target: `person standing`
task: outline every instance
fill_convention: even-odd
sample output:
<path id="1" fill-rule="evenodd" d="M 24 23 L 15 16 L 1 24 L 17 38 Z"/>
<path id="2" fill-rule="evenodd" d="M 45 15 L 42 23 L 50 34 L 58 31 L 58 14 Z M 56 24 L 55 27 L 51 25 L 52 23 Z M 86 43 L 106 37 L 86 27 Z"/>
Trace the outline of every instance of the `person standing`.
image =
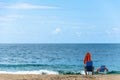
<path id="1" fill-rule="evenodd" d="M 86 76 L 87 74 L 87 72 L 92 72 L 92 75 L 94 75 L 94 68 L 93 63 L 90 52 L 87 52 L 85 57 L 84 60 L 85 68 L 84 69 Z"/>

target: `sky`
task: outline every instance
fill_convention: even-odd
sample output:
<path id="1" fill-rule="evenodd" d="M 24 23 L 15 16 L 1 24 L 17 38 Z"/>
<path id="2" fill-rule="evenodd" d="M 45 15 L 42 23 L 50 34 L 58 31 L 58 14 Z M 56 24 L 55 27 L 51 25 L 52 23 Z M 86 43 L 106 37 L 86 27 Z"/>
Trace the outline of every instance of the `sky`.
<path id="1" fill-rule="evenodd" d="M 120 36 L 119 38 L 120 32 L 120 0 L 0 0 L 0 43 L 120 43 Z"/>

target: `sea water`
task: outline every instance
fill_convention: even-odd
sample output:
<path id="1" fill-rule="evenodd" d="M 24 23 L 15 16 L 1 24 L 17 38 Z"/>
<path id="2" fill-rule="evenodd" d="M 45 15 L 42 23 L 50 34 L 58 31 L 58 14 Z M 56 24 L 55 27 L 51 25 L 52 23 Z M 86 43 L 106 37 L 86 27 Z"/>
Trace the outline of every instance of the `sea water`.
<path id="1" fill-rule="evenodd" d="M 84 67 L 83 61 L 86 53 L 89 52 L 91 53 L 92 58 L 95 69 L 94 71 L 102 65 L 106 65 L 109 70 L 109 73 L 107 74 L 120 74 L 120 44 L 0 44 L 0 73 L 4 74 L 8 73 L 13 74 L 81 74 L 82 71 L 83 73 Z"/>

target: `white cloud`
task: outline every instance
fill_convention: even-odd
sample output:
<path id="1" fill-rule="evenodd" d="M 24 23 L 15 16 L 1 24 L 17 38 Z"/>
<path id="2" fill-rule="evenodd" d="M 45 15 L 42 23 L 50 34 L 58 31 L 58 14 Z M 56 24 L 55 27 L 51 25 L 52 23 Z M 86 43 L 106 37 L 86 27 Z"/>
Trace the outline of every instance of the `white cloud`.
<path id="1" fill-rule="evenodd" d="M 0 15 L 0 21 L 13 21 L 13 19 L 6 16 L 2 16 L 2 18 Z"/>
<path id="2" fill-rule="evenodd" d="M 0 21 L 14 21 L 16 19 L 20 19 L 21 17 L 21 19 L 25 16 L 19 15 L 8 15 L 4 16 L 0 16 Z"/>
<path id="3" fill-rule="evenodd" d="M 21 19 L 25 17 L 24 15 L 20 15 L 14 14 L 12 15 L 7 15 L 7 17 L 12 18 L 21 18 Z"/>
<path id="4" fill-rule="evenodd" d="M 120 28 L 115 28 L 117 27 L 113 28 L 113 31 L 116 32 L 120 32 Z"/>
<path id="5" fill-rule="evenodd" d="M 55 9 L 59 7 L 49 6 L 45 6 L 39 5 L 35 5 L 27 3 L 19 3 L 21 4 L 17 4 L 5 6 L 5 8 L 16 9 Z"/>
<path id="6" fill-rule="evenodd" d="M 120 28 L 116 27 L 112 28 L 111 30 L 107 30 L 106 33 L 110 35 L 120 35 Z"/>
<path id="7" fill-rule="evenodd" d="M 75 32 L 75 33 L 79 38 L 81 36 L 81 32 Z"/>
<path id="8" fill-rule="evenodd" d="M 59 28 L 56 28 L 53 32 L 53 34 L 57 34 L 62 32 L 63 31 Z"/>

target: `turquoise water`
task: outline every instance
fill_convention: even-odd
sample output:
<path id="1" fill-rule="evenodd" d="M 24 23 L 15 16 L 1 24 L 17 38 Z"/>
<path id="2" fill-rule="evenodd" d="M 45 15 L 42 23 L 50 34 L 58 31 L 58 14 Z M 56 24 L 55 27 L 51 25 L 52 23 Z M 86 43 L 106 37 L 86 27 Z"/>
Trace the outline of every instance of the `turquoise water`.
<path id="1" fill-rule="evenodd" d="M 120 74 L 120 44 L 0 44 L 0 73 L 11 73 L 18 74 L 16 73 L 39 74 L 79 74 L 84 70 L 84 66 L 83 61 L 85 55 L 88 51 L 91 53 L 93 62 L 94 64 L 95 70 L 102 65 L 106 65 L 108 67 L 109 71 L 108 75 L 109 74 Z"/>

